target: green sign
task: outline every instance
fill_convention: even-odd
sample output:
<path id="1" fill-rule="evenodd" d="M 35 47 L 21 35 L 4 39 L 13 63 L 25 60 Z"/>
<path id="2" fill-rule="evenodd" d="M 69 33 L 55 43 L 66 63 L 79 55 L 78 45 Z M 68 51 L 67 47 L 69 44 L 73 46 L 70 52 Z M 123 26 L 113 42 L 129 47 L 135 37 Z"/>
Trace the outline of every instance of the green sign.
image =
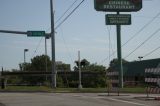
<path id="1" fill-rule="evenodd" d="M 117 14 L 119 15 L 115 14 L 108 14 L 105 16 L 106 20 L 106 25 L 130 25 L 131 23 L 131 15 L 129 14 Z"/>
<path id="2" fill-rule="evenodd" d="M 45 37 L 45 31 L 27 31 L 27 36 L 30 37 Z"/>
<path id="3" fill-rule="evenodd" d="M 124 12 L 139 11 L 142 7 L 142 0 L 94 0 L 94 8 L 98 11 L 102 11 L 117 12 Z"/>

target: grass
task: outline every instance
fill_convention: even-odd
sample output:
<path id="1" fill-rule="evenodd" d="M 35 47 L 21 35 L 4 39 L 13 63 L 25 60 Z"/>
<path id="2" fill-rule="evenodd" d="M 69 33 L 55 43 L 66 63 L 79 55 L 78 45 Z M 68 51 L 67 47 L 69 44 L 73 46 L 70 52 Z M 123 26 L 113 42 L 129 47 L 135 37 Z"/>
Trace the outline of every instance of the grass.
<path id="1" fill-rule="evenodd" d="M 128 93 L 145 93 L 145 88 L 143 87 L 136 87 L 132 88 L 126 88 L 120 89 L 121 92 Z"/>
<path id="2" fill-rule="evenodd" d="M 43 86 L 7 86 L 3 91 L 0 87 L 0 91 L 3 92 L 7 91 L 14 92 L 14 91 L 17 92 L 50 92 L 65 93 L 104 93 L 108 92 L 107 89 L 108 88 L 84 88 L 80 89 L 76 88 L 59 88 L 53 89 L 49 87 Z M 145 88 L 143 87 L 137 87 L 133 88 L 124 88 L 120 89 L 120 92 L 127 93 L 145 93 Z"/>
<path id="3" fill-rule="evenodd" d="M 20 91 L 18 92 L 22 91 L 23 93 L 23 91 L 32 92 L 48 92 L 52 90 L 51 88 L 43 86 L 8 86 L 4 89 L 0 89 L 0 91 Z"/>

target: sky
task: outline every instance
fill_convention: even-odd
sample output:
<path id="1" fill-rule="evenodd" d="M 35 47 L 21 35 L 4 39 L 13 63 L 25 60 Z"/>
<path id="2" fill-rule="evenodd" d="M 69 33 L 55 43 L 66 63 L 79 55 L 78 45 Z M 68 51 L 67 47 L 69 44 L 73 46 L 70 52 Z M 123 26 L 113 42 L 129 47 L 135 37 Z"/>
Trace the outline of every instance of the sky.
<path id="1" fill-rule="evenodd" d="M 94 9 L 94 4 L 93 0 L 85 0 L 80 6 L 60 27 L 56 28 L 55 40 L 56 50 L 56 61 L 61 61 L 68 64 L 71 64 L 72 68 L 75 64 L 74 65 L 74 61 L 78 59 L 78 51 L 82 52 L 81 53 L 81 59 L 87 59 L 91 63 L 95 63 L 109 67 L 109 62 L 113 59 L 118 57 L 116 52 L 117 48 L 116 27 L 115 25 L 105 25 L 105 14 L 115 14 L 115 12 L 99 12 Z M 160 30 L 160 0 L 143 0 L 143 7 L 140 11 L 136 12 L 124 12 L 120 14 L 131 14 L 132 18 L 132 25 L 121 25 L 121 33 L 122 45 L 125 44 L 122 48 L 122 58 L 128 61 L 138 61 L 138 56 L 143 56 L 143 60 L 159 58 L 160 46 L 159 38 Z M 22 31 L 26 32 L 28 30 L 43 30 L 50 34 L 50 0 L 0 0 L 0 30 L 7 30 Z M 7 70 L 15 69 L 19 69 L 19 63 L 24 62 L 24 49 L 30 49 L 26 54 L 26 62 L 30 62 L 31 58 L 35 57 L 35 56 L 44 54 L 45 52 L 44 38 L 38 37 L 28 37 L 25 35 L 12 34 L 0 33 L 0 66 Z M 77 0 L 77 2 L 74 0 L 53 0 L 55 17 L 55 28 L 82 0 Z M 47 41 L 47 53 L 51 58 L 51 42 L 49 38 Z M 57 21 L 72 4 L 74 1 L 75 3 L 72 7 L 64 16 L 61 20 Z M 154 49 L 155 51 L 151 53 Z M 150 53 L 150 55 L 146 54 Z M 129 53 L 134 52 L 131 54 Z"/>

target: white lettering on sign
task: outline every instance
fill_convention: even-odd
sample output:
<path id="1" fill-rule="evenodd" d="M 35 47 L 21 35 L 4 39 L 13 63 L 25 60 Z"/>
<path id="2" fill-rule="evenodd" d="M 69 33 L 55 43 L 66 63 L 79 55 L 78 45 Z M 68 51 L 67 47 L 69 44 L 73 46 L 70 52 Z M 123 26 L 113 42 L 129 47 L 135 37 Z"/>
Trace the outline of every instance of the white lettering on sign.
<path id="1" fill-rule="evenodd" d="M 109 1 L 109 5 L 130 5 L 130 2 L 128 1 Z"/>
<path id="2" fill-rule="evenodd" d="M 133 5 L 104 5 L 104 9 L 134 9 L 136 7 Z"/>

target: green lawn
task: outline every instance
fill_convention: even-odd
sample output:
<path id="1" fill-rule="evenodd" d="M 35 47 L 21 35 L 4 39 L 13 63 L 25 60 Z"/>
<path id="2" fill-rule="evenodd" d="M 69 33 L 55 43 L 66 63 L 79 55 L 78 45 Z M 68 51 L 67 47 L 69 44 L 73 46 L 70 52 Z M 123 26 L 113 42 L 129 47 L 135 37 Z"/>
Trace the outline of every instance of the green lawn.
<path id="1" fill-rule="evenodd" d="M 80 92 L 85 93 L 103 93 L 108 92 L 107 89 L 108 88 L 83 88 L 80 90 L 77 88 L 59 88 L 53 89 L 49 87 L 43 86 L 8 86 L 3 90 L 0 88 L 0 91 L 12 91 L 23 92 L 23 91 L 30 92 L 67 92 L 65 93 L 69 92 L 67 93 L 71 92 L 75 92 L 80 93 Z M 145 88 L 143 87 L 139 87 L 135 88 L 126 88 L 120 89 L 120 92 L 127 93 L 145 93 Z M 115 90 L 111 92 L 116 92 Z"/>
<path id="2" fill-rule="evenodd" d="M 48 92 L 52 90 L 51 88 L 43 86 L 8 86 L 3 90 L 0 88 L 0 91 L 26 91 L 34 92 L 38 91 L 41 92 L 39 91 L 44 92 Z"/>

